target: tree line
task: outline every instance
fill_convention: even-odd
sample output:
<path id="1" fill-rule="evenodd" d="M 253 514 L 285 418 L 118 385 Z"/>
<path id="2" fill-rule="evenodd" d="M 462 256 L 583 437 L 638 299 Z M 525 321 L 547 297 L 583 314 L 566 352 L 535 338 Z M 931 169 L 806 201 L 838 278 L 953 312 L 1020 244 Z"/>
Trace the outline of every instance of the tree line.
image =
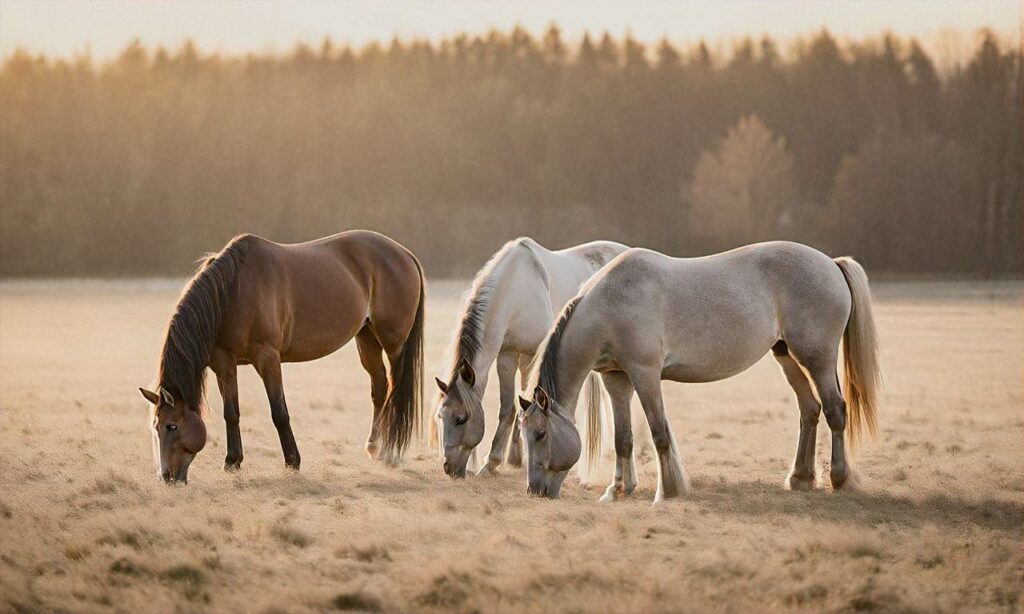
<path id="1" fill-rule="evenodd" d="M 527 234 L 554 248 L 601 237 L 682 256 L 705 254 L 758 240 L 791 239 L 859 258 L 870 271 L 1001 275 L 1024 269 L 1022 53 L 986 31 L 966 61 L 941 74 L 918 41 L 892 36 L 842 43 L 826 31 L 788 44 L 786 54 L 771 38 L 739 41 L 729 53 L 714 53 L 703 43 L 684 49 L 663 41 L 653 46 L 607 34 L 568 44 L 555 26 L 538 38 L 521 29 L 430 42 L 397 40 L 355 49 L 325 40 L 320 47 L 300 45 L 290 52 L 226 56 L 201 53 L 192 43 L 170 50 L 133 43 L 112 61 L 52 58 L 16 51 L 0 64 L 0 274 L 7 276 L 186 274 L 197 256 L 243 231 L 290 243 L 356 227 L 378 229 L 411 247 L 434 276 L 470 274 L 506 239 Z"/>

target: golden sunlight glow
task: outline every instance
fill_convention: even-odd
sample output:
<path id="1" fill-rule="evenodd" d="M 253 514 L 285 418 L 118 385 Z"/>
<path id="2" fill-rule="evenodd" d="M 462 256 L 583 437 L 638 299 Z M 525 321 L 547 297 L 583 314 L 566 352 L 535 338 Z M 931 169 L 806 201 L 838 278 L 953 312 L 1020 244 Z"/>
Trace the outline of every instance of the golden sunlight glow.
<path id="1" fill-rule="evenodd" d="M 969 34 L 987 27 L 1012 40 L 1020 40 L 1021 3 L 1013 0 L 964 2 L 930 1 L 811 2 L 790 0 L 774 2 L 648 2 L 578 1 L 468 2 L 455 0 L 398 2 L 260 2 L 222 1 L 139 2 L 123 0 L 88 2 L 61 0 L 3 0 L 0 4 L 0 49 L 5 56 L 19 48 L 66 57 L 87 52 L 99 59 L 110 58 L 136 37 L 146 44 L 174 47 L 191 38 L 202 50 L 235 53 L 289 49 L 299 41 L 316 43 L 325 38 L 356 45 L 393 36 L 436 39 L 459 32 L 479 32 L 494 28 L 506 30 L 517 24 L 536 34 L 556 22 L 568 40 L 579 39 L 584 32 L 630 33 L 642 42 L 667 37 L 675 42 L 716 41 L 768 34 L 780 40 L 805 35 L 825 27 L 840 37 L 859 38 L 887 31 L 918 37 L 940 55 L 959 55 L 959 46 L 970 47 L 970 41 L 959 41 L 953 31 Z"/>

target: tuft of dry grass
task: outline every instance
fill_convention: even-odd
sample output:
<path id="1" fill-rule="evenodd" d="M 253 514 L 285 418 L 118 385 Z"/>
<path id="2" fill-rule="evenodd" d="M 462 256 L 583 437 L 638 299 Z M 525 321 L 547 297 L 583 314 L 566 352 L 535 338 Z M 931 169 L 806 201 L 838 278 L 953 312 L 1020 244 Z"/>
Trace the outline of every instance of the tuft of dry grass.
<path id="1" fill-rule="evenodd" d="M 523 470 L 503 467 L 495 478 L 446 479 L 434 454 L 417 444 L 397 471 L 367 460 L 362 448 L 370 423 L 369 383 L 352 344 L 322 361 L 285 366 L 286 393 L 304 468 L 297 474 L 285 469 L 261 383 L 249 367 L 239 369 L 245 461 L 240 473 L 223 473 L 224 430 L 214 382 L 206 418 L 210 440 L 193 465 L 188 486 L 169 488 L 157 480 L 152 462 L 145 406 L 136 388 L 151 381 L 162 330 L 180 287 L 179 282 L 1 282 L 0 307 L 0 611 L 320 612 L 324 611 L 507 612 L 1003 612 L 1020 610 L 1021 533 L 1024 522 L 1024 419 L 1023 284 L 875 284 L 886 384 L 879 441 L 864 445 L 855 465 L 863 480 L 860 491 L 831 493 L 828 485 L 829 432 L 822 419 L 818 436 L 819 490 L 790 493 L 781 487 L 795 448 L 798 414 L 791 392 L 770 357 L 725 383 L 663 386 L 670 419 L 693 488 L 685 498 L 652 507 L 657 467 L 640 422 L 635 426 L 640 484 L 634 495 L 611 505 L 598 504 L 601 487 L 583 488 L 571 475 L 558 502 L 527 497 Z M 463 284 L 433 282 L 428 296 L 427 363 L 440 371 Z M 495 421 L 497 386 L 485 398 L 490 440 Z M 612 465 L 606 461 L 596 483 L 611 479 Z"/>
<path id="2" fill-rule="evenodd" d="M 301 548 L 305 548 L 313 543 L 313 538 L 303 531 L 284 523 L 277 523 L 271 529 L 271 535 L 284 544 Z"/>
<path id="3" fill-rule="evenodd" d="M 161 580 L 170 585 L 184 596 L 188 601 L 200 601 L 208 603 L 210 599 L 210 594 L 204 590 L 207 580 L 203 572 L 196 567 L 189 564 L 178 564 L 165 570 L 160 573 Z"/>
<path id="4" fill-rule="evenodd" d="M 381 606 L 378 600 L 373 597 L 358 593 L 341 593 L 335 596 L 331 601 L 331 607 L 336 610 L 347 611 L 376 612 L 381 610 Z"/>

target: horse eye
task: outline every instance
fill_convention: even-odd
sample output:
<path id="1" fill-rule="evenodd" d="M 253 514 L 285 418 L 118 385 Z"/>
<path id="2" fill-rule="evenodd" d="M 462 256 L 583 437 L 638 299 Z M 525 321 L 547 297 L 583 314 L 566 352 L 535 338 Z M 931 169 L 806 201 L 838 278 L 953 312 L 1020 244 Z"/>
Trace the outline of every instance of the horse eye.
<path id="1" fill-rule="evenodd" d="M 538 441 L 542 440 L 546 435 L 546 431 L 540 431 L 535 435 L 535 440 Z"/>
<path id="2" fill-rule="evenodd" d="M 178 427 L 174 424 L 168 424 L 166 427 L 167 431 L 172 432 L 176 431 Z"/>
<path id="3" fill-rule="evenodd" d="M 460 426 L 465 424 L 468 420 L 468 415 L 463 415 L 465 416 L 460 416 L 456 418 L 455 423 L 456 426 Z"/>

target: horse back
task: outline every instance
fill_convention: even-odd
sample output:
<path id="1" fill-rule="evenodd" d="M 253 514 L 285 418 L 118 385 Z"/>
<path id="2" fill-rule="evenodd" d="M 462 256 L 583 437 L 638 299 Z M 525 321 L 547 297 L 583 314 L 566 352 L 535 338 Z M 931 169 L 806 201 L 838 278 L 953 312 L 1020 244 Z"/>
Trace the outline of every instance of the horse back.
<path id="1" fill-rule="evenodd" d="M 591 283 L 579 311 L 595 311 L 594 321 L 610 321 L 615 332 L 611 345 L 621 345 L 618 352 L 628 356 L 642 354 L 641 348 L 663 348 L 666 377 L 680 381 L 713 381 L 740 372 L 765 354 L 771 346 L 790 332 L 827 329 L 833 337 L 837 326 L 840 334 L 849 310 L 849 295 L 841 272 L 829 257 L 809 247 L 793 243 L 777 242 L 753 245 L 701 258 L 674 258 L 646 249 L 631 249 L 618 258 Z"/>
<path id="2" fill-rule="evenodd" d="M 408 250 L 387 237 L 367 231 L 351 231 L 300 244 L 280 244 L 254 237 L 226 321 L 230 325 L 224 327 L 224 345 L 243 354 L 247 346 L 266 344 L 277 347 L 284 361 L 312 360 L 331 353 L 349 341 L 369 319 L 376 315 L 380 320 L 407 320 L 411 328 L 420 289 L 418 265 Z M 393 304 L 410 305 L 414 310 L 394 309 Z"/>

